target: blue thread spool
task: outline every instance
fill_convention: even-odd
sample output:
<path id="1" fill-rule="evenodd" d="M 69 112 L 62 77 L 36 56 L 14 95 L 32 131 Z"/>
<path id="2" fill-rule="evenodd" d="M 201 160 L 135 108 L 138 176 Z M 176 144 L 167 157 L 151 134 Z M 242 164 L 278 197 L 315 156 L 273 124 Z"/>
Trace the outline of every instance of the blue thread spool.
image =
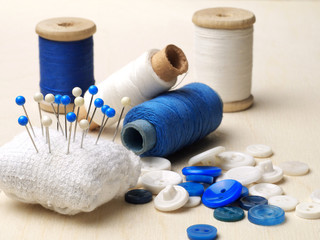
<path id="1" fill-rule="evenodd" d="M 93 39 L 92 35 L 96 32 L 96 25 L 90 20 L 79 18 L 55 18 L 42 21 L 36 25 L 36 31 L 39 36 L 40 79 L 40 89 L 43 95 L 49 94 L 48 93 L 73 96 L 72 93 L 72 89 L 76 86 L 80 87 L 83 93 L 92 85 L 95 83 L 93 69 Z M 50 112 L 52 111 L 51 107 L 41 103 L 41 108 Z M 73 105 L 70 105 L 66 112 L 72 111 Z M 65 112 L 62 107 L 59 112 Z M 72 101 L 75 99 L 72 96 Z"/>
<path id="2" fill-rule="evenodd" d="M 149 101 L 143 103 L 131 109 L 127 114 L 124 121 L 124 126 L 121 135 L 122 143 L 129 149 L 141 156 L 166 156 L 175 152 L 180 149 L 201 139 L 216 129 L 220 124 L 222 120 L 222 114 L 223 104 L 218 94 L 205 84 L 199 83 L 193 83 L 187 85 L 180 89 L 163 94 Z"/>

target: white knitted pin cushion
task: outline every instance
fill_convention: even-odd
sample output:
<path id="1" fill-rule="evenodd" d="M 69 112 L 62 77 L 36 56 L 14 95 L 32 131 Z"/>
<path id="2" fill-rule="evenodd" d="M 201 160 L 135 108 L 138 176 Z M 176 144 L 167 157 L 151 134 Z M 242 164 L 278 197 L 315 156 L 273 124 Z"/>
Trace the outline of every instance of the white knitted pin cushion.
<path id="1" fill-rule="evenodd" d="M 40 204 L 44 207 L 55 211 L 59 213 L 72 215 L 82 212 L 89 212 L 103 204 L 118 196 L 123 196 L 128 189 L 136 185 L 140 172 L 140 158 L 123 146 L 101 138 L 97 146 L 94 144 L 96 139 L 88 135 L 84 140 L 84 148 L 80 149 L 80 142 L 82 133 L 78 133 L 78 137 L 74 143 L 71 140 L 70 152 L 67 156 L 67 142 L 60 132 L 50 129 L 51 155 L 48 151 L 48 146 L 39 129 L 35 129 L 36 135 L 34 139 L 39 151 L 37 154 L 26 131 L 16 137 L 10 142 L 0 148 L 0 188 L 10 197 L 26 203 L 36 203 Z"/>

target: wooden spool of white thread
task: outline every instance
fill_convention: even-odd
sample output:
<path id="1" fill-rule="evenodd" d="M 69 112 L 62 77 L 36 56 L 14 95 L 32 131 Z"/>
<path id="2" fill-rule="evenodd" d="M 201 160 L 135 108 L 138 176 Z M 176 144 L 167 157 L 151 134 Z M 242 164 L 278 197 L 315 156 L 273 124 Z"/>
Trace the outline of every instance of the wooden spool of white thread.
<path id="1" fill-rule="evenodd" d="M 252 54 L 252 46 L 253 36 L 252 32 L 246 33 L 247 45 L 248 50 L 240 49 L 243 43 L 237 42 L 237 35 L 234 35 L 233 39 L 227 39 L 232 37 L 233 33 L 237 34 L 247 30 L 253 30 L 253 25 L 255 21 L 255 17 L 253 13 L 246 10 L 234 8 L 209 8 L 195 12 L 192 20 L 195 25 L 196 34 L 195 38 L 201 39 L 197 34 L 197 31 L 204 31 L 214 37 L 208 41 L 204 38 L 210 45 L 209 49 L 217 49 L 221 52 L 223 48 L 216 47 L 225 42 L 222 40 L 229 40 L 233 41 L 232 46 L 225 45 L 226 54 L 215 55 L 216 51 L 210 52 L 203 54 L 203 49 L 195 42 L 195 54 L 196 58 L 195 65 L 196 80 L 201 82 L 206 81 L 214 89 L 219 93 L 224 103 L 223 112 L 235 112 L 244 110 L 250 107 L 253 103 L 253 97 L 251 93 Z M 243 68 L 238 67 L 228 66 L 228 63 L 235 63 L 239 57 L 242 57 L 241 52 L 246 51 L 246 57 Z M 209 61 L 216 63 L 205 67 L 203 63 L 206 61 L 206 57 L 210 59 Z M 245 79 L 238 78 L 244 71 L 247 73 Z M 231 94 L 238 91 L 242 94 Z M 224 80 L 222 76 L 228 76 Z M 220 67 L 223 65 L 229 67 Z M 211 79 L 207 79 L 209 75 Z"/>

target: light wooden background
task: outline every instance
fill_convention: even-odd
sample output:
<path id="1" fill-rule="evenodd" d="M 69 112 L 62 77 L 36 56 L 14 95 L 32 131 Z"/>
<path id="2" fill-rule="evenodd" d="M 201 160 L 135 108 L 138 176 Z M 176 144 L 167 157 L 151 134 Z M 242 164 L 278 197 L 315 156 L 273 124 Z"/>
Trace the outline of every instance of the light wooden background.
<path id="1" fill-rule="evenodd" d="M 69 16 L 83 17 L 91 19 L 97 24 L 97 32 L 94 37 L 95 43 L 95 75 L 97 82 L 104 80 L 110 74 L 149 48 L 161 48 L 170 43 L 178 45 L 185 51 L 191 66 L 190 72 L 183 84 L 193 82 L 193 25 L 191 21 L 192 14 L 199 9 L 210 7 L 225 6 L 245 8 L 254 12 L 257 19 L 255 26 L 254 45 L 253 94 L 255 98 L 254 106 L 250 110 L 239 113 L 224 114 L 223 122 L 217 131 L 198 143 L 169 157 L 173 164 L 173 169 L 179 172 L 187 163 L 189 157 L 215 146 L 222 145 L 229 150 L 244 151 L 247 144 L 262 143 L 272 146 L 275 153 L 271 160 L 276 164 L 288 160 L 306 161 L 312 170 L 308 175 L 299 177 L 286 177 L 280 184 L 286 193 L 295 197 L 302 201 L 310 201 L 309 196 L 313 190 L 320 187 L 320 149 L 319 145 L 320 125 L 320 3 L 316 1 L 235 1 L 177 0 L 154 1 L 146 0 L 129 1 L 94 0 L 50 1 L 36 1 L 0 0 L 0 75 L 0 107 L 1 111 L 0 124 L 0 146 L 24 129 L 17 124 L 17 118 L 23 111 L 15 105 L 14 100 L 17 95 L 22 94 L 28 99 L 26 106 L 34 125 L 39 126 L 37 107 L 32 98 L 33 94 L 38 90 L 39 76 L 37 36 L 34 31 L 37 22 L 50 17 Z M 1 193 L 0 198 L 0 239 L 186 239 L 186 228 L 191 225 L 200 223 L 211 224 L 217 227 L 220 239 L 320 239 L 320 220 L 306 220 L 296 217 L 293 212 L 286 213 L 286 223 L 273 227 L 265 227 L 253 225 L 245 219 L 237 223 L 227 223 L 219 222 L 213 218 L 213 210 L 202 206 L 170 213 L 157 212 L 151 203 L 141 206 L 128 205 L 121 199 L 108 203 L 91 213 L 77 215 L 72 217 L 59 215 L 36 205 L 28 205 L 11 200 Z M 114 129 L 110 128 L 102 135 L 106 138 L 111 138 Z"/>

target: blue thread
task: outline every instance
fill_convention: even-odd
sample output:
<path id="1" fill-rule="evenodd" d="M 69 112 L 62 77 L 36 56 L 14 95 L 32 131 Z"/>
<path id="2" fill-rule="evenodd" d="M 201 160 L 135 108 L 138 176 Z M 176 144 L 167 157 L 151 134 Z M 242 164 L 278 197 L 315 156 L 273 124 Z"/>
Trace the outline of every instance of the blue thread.
<path id="1" fill-rule="evenodd" d="M 93 72 L 93 38 L 91 37 L 83 40 L 71 42 L 60 42 L 48 40 L 41 37 L 39 37 L 39 47 L 40 69 L 40 88 L 43 95 L 50 93 L 54 94 L 67 95 L 72 96 L 72 102 L 74 98 L 72 94 L 72 89 L 76 86 L 81 87 L 83 94 L 90 86 L 95 84 Z"/>
<path id="2" fill-rule="evenodd" d="M 180 89 L 163 94 L 149 101 L 143 103 L 131 109 L 127 114 L 124 120 L 124 126 L 129 123 L 139 119 L 145 120 L 153 125 L 156 131 L 156 143 L 153 148 L 143 153 L 141 156 L 166 156 L 179 150 L 184 147 L 193 143 L 201 139 L 216 129 L 220 125 L 222 118 L 223 104 L 218 94 L 205 84 L 199 83 L 191 83 Z M 127 148 L 125 133 L 123 128 L 122 135 L 122 141 Z"/>

